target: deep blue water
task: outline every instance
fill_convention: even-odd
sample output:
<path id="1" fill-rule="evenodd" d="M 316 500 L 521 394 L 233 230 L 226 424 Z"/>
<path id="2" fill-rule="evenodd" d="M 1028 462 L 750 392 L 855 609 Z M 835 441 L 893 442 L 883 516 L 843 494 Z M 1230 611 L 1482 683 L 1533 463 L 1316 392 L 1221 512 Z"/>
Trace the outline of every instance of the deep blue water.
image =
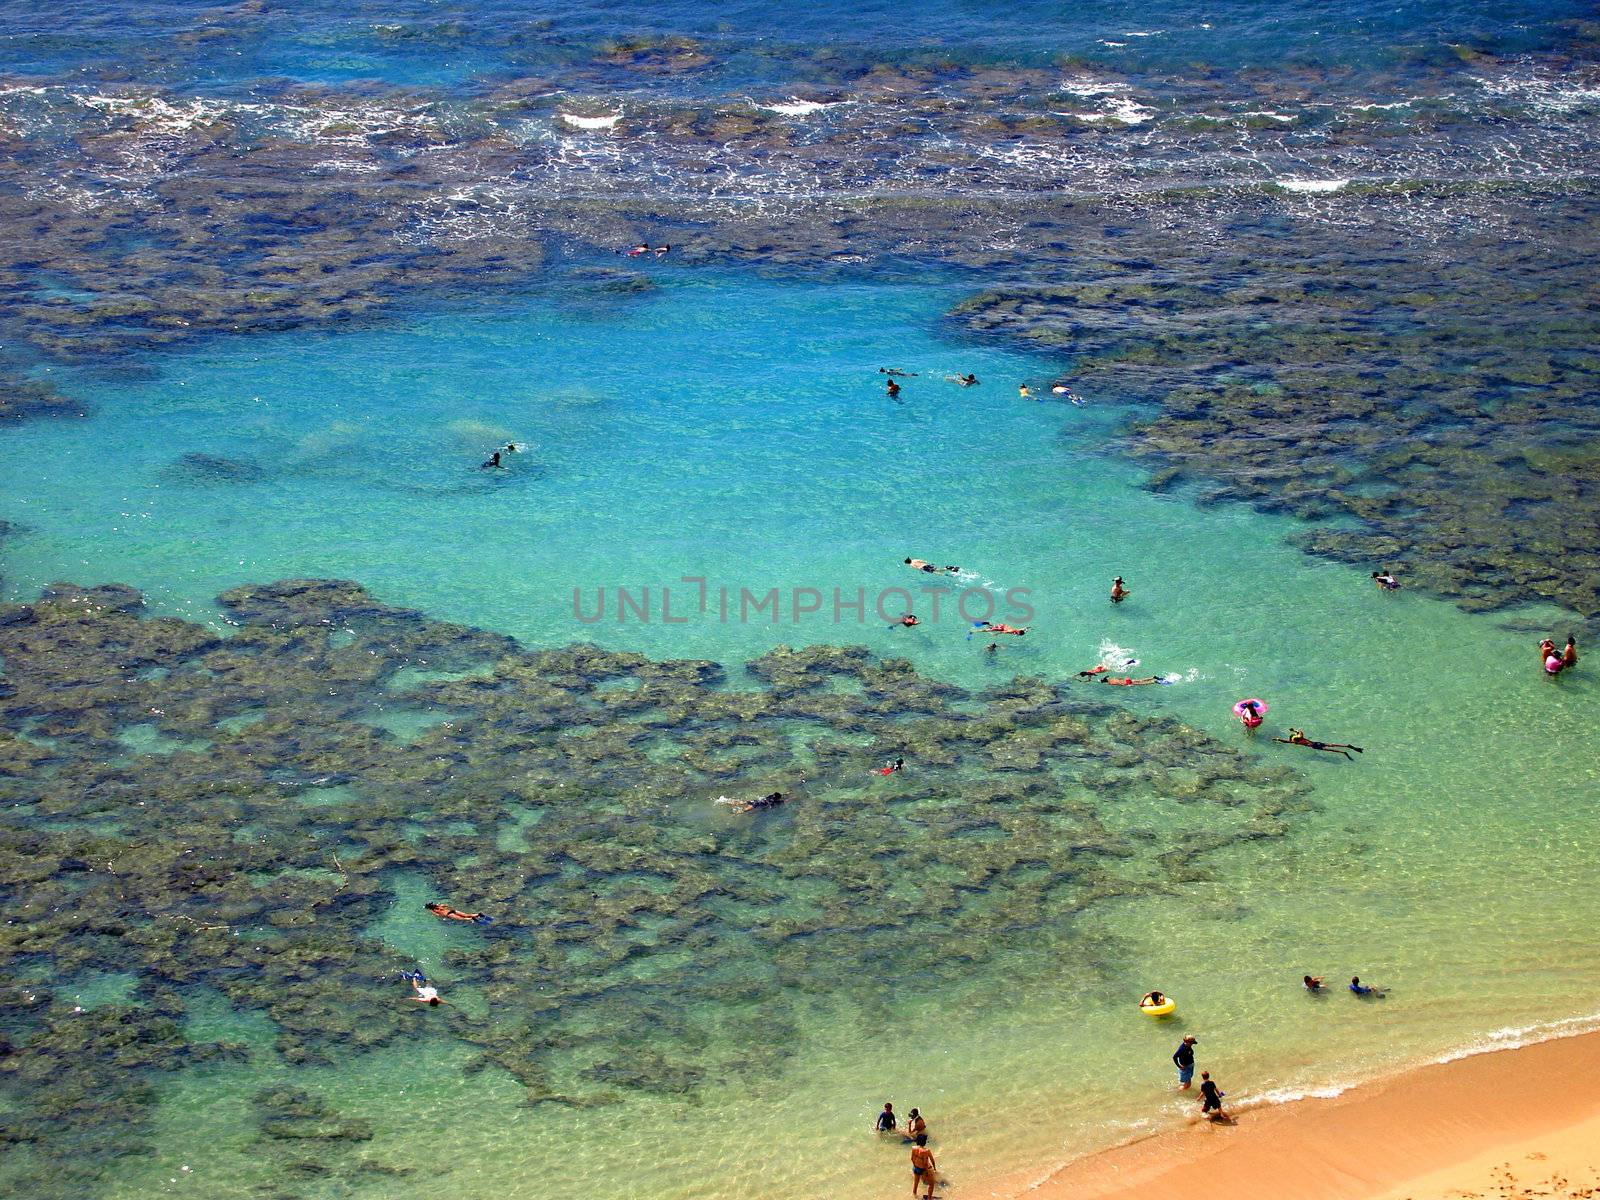
<path id="1" fill-rule="evenodd" d="M 197 3 L 9 3 L 0 8 L 0 70 L 28 75 L 159 78 L 178 85 L 224 87 L 271 76 L 323 84 L 374 78 L 400 84 L 470 88 L 488 78 L 533 73 L 583 60 L 600 44 L 630 37 L 685 36 L 701 40 L 720 62 L 712 76 L 723 90 L 801 82 L 791 58 L 816 54 L 825 63 L 894 54 L 903 60 L 1046 65 L 1069 60 L 1130 70 L 1335 68 L 1384 71 L 1406 64 L 1449 64 L 1456 46 L 1495 55 L 1527 54 L 1557 48 L 1593 7 L 1580 3 L 1536 2 L 1497 3 L 1365 2 L 1326 6 L 1248 2 L 1162 4 L 898 2 L 744 3 L 626 3 L 384 2 L 213 5 Z"/>

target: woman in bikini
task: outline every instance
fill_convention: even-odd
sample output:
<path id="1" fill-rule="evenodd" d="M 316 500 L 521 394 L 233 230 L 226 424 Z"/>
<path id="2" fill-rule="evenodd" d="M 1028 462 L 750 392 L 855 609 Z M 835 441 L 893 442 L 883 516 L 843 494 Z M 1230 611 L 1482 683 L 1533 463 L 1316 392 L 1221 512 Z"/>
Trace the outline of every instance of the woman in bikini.
<path id="1" fill-rule="evenodd" d="M 480 913 L 466 913 L 440 902 L 432 902 L 425 905 L 426 909 L 441 919 L 463 921 L 476 921 L 484 915 Z"/>
<path id="2" fill-rule="evenodd" d="M 925 1197 L 932 1197 L 935 1184 L 937 1179 L 935 1158 L 926 1145 L 928 1139 L 926 1133 L 917 1134 L 911 1153 L 911 1162 L 913 1177 L 912 1193 L 915 1197 L 919 1183 L 925 1185 Z"/>

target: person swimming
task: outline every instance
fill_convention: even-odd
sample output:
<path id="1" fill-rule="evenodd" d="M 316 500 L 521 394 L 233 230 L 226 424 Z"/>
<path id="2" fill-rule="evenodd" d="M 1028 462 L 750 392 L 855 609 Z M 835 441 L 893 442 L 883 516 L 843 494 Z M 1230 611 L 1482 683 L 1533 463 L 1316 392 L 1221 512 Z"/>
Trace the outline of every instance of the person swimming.
<path id="1" fill-rule="evenodd" d="M 968 387 L 979 384 L 979 380 L 975 375 L 970 373 L 965 375 L 959 374 L 945 375 L 947 381 L 953 382 L 963 387 Z"/>
<path id="2" fill-rule="evenodd" d="M 481 464 L 480 470 L 495 469 L 506 469 L 501 462 L 501 451 L 497 450 L 492 454 L 488 460 Z"/>
<path id="3" fill-rule="evenodd" d="M 671 251 L 671 244 L 664 244 L 654 248 L 654 254 L 656 258 L 660 258 Z"/>
<path id="4" fill-rule="evenodd" d="M 904 764 L 903 758 L 898 757 L 891 763 L 887 764 L 883 767 L 877 769 L 877 773 L 881 775 L 886 776 L 896 772 L 902 769 Z"/>
<path id="5" fill-rule="evenodd" d="M 1031 398 L 1031 392 L 1027 384 L 1025 383 L 1019 385 L 1019 398 L 1024 399 Z"/>
<path id="6" fill-rule="evenodd" d="M 1052 393 L 1059 396 L 1064 396 L 1074 405 L 1081 406 L 1085 403 L 1067 384 L 1059 382 L 1051 386 Z"/>
<path id="7" fill-rule="evenodd" d="M 644 243 L 634 245 L 630 250 L 626 252 L 628 257 L 637 257 L 649 253 L 650 249 L 649 245 Z"/>
<path id="8" fill-rule="evenodd" d="M 1103 684 L 1115 686 L 1142 686 L 1162 683 L 1166 681 L 1162 677 L 1156 676 L 1136 679 L 1129 677 L 1114 678 L 1108 676 L 1100 680 Z"/>
<path id="9" fill-rule="evenodd" d="M 729 804 L 733 812 L 741 814 L 778 807 L 785 802 L 785 796 L 780 792 L 774 792 L 754 799 L 745 801 L 734 801 L 726 797 L 719 798 L 719 802 L 725 802 Z"/>
<path id="10" fill-rule="evenodd" d="M 1377 586 L 1382 590 L 1399 590 L 1401 586 L 1392 573 L 1375 571 L 1370 574 Z"/>
<path id="11" fill-rule="evenodd" d="M 1318 992 L 1322 990 L 1324 981 L 1322 977 L 1313 977 L 1308 974 L 1303 977 L 1303 987 L 1309 992 Z"/>
<path id="12" fill-rule="evenodd" d="M 908 613 L 900 618 L 897 624 L 902 627 L 914 627 L 920 625 L 920 620 L 913 614 Z"/>
<path id="13" fill-rule="evenodd" d="M 1130 594 L 1130 590 L 1125 586 L 1123 578 L 1119 576 L 1114 578 L 1110 594 L 1110 598 L 1113 603 L 1119 603 Z"/>
<path id="14" fill-rule="evenodd" d="M 893 377 L 887 381 L 886 390 L 886 394 L 891 398 L 898 397 L 902 389 Z"/>
<path id="15" fill-rule="evenodd" d="M 916 373 L 907 372 L 897 369 L 880 367 L 877 372 L 891 377 L 910 378 L 917 377 Z"/>
<path id="16" fill-rule="evenodd" d="M 442 902 L 432 902 L 425 905 L 426 910 L 443 920 L 469 921 L 479 923 L 488 923 L 489 919 L 484 913 L 467 913 L 459 910 Z"/>
<path id="17" fill-rule="evenodd" d="M 408 976 L 415 993 L 410 999 L 436 1007 L 447 1002 L 439 994 L 437 989 L 427 984 L 419 971 Z"/>
<path id="18" fill-rule="evenodd" d="M 1076 673 L 1078 678 L 1092 678 L 1115 669 L 1127 670 L 1139 664 L 1139 659 L 1131 657 L 1119 664 L 1109 664 L 1102 662 L 1089 669 L 1082 670 Z"/>
<path id="19" fill-rule="evenodd" d="M 909 558 L 904 559 L 904 564 L 914 569 L 928 573 L 936 573 L 937 569 L 934 565 L 923 559 Z"/>
<path id="20" fill-rule="evenodd" d="M 1347 759 L 1351 759 L 1350 749 L 1363 754 L 1363 748 L 1350 744 L 1325 743 L 1307 738 L 1303 731 L 1291 727 L 1289 738 L 1273 738 L 1274 742 L 1302 746 L 1319 751 L 1343 754 Z"/>
<path id="21" fill-rule="evenodd" d="M 974 622 L 974 631 L 990 634 L 1024 636 L 1028 627 L 1015 628 L 1004 623 Z"/>
<path id="22" fill-rule="evenodd" d="M 1362 984 L 1358 976 L 1353 976 L 1348 987 L 1350 992 L 1359 997 L 1382 997 L 1385 993 L 1385 989 L 1370 985 Z"/>

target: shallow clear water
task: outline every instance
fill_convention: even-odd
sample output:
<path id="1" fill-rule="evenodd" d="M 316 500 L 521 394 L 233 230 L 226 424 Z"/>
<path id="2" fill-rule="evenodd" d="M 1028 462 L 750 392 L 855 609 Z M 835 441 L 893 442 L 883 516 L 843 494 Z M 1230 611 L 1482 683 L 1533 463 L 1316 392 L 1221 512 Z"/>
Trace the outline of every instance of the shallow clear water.
<path id="1" fill-rule="evenodd" d="M 116 1158 L 101 1195 L 383 1197 L 424 1186 L 459 1198 L 828 1196 L 852 1200 L 904 1186 L 904 1149 L 866 1134 L 884 1099 L 926 1111 L 956 1195 L 1181 1118 L 1167 1056 L 1182 1031 L 1236 1103 L 1268 1103 L 1406 1064 L 1598 1022 L 1592 829 L 1600 790 L 1600 694 L 1586 663 L 1557 684 L 1540 677 L 1533 644 L 1569 619 L 1550 609 L 1473 617 L 1411 591 L 1377 592 L 1366 568 L 1307 558 L 1285 540 L 1299 525 L 1145 490 L 1117 441 L 1138 410 L 1111 368 L 1076 407 L 1050 395 L 1075 355 L 1124 339 L 1183 344 L 1170 297 L 1201 284 L 1236 330 L 1270 326 L 1280 311 L 1226 292 L 1290 296 L 1290 326 L 1331 313 L 1350 336 L 1464 320 L 1451 304 L 1488 270 L 1547 303 L 1589 268 L 1600 77 L 1592 6 L 1562 0 L 1342 4 L 1336 13 L 1271 0 L 1126 5 L 362 0 L 212 7 L 200 0 L 0 4 L 0 401 L 20 376 L 48 382 L 94 414 L 0 425 L 0 599 L 30 600 L 54 580 L 141 589 L 155 611 L 226 629 L 219 592 L 286 576 L 358 580 L 384 601 L 517 637 L 527 648 L 591 642 L 655 656 L 740 664 L 781 644 L 859 643 L 967 687 L 1037 674 L 1056 683 L 1108 656 L 1173 685 L 1072 692 L 1180 718 L 1266 762 L 1293 765 L 1311 786 L 1281 833 L 1183 857 L 1253 811 L 1141 786 L 1098 792 L 1093 814 L 1136 849 L 1118 863 L 1115 898 L 1056 906 L 1060 918 L 1021 935 L 999 918 L 979 966 L 903 959 L 872 940 L 817 951 L 772 1016 L 695 995 L 678 1041 L 702 1040 L 706 1061 L 774 1064 L 703 1084 L 688 1099 L 618 1085 L 614 1104 L 541 1104 L 499 1067 L 482 1068 L 449 1021 L 480 1021 L 494 1002 L 449 951 L 478 942 L 422 913 L 432 882 L 404 869 L 366 930 L 399 964 L 419 964 L 451 995 L 442 1011 L 405 1004 L 432 1035 L 319 1065 L 289 1062 L 265 1016 L 203 986 L 164 990 L 107 963 L 62 978 L 39 954 L 5 988 L 54 990 L 82 1018 L 175 1004 L 190 1042 L 235 1042 L 242 1058 L 141 1073 L 158 1096 L 151 1152 Z M 1028 358 L 943 315 L 975 290 L 1089 285 L 1083 343 Z M 252 1096 L 285 1084 L 323 1098 L 372 1138 L 322 1146 L 263 1142 Z M 1486 395 L 1572 389 L 1580 353 L 1426 357 L 1422 371 L 1486 372 Z M 440 674 L 409 664 L 389 685 L 394 702 L 362 717 L 405 746 L 452 717 L 399 694 Z M 156 724 L 158 713 L 110 719 L 116 761 L 202 748 Z M 997 616 L 1021 624 L 992 654 L 952 608 L 967 584 L 1005 596 Z M 323 830 L 360 808 L 363 780 L 325 779 L 293 800 Z M 6 1144 L 0 1190 L 59 1194 L 53 1166 L 26 1144 Z M 721 930 L 712 969 L 773 967 L 749 929 Z M 513 806 L 499 849 L 511 857 L 538 845 L 545 808 Z M 1305 971 L 1394 989 L 1387 1000 L 1306 996 Z M 1290 726 L 1366 748 L 1355 762 L 1272 743 Z M 1204 385 L 1252 378 L 1254 345 L 1223 345 Z M 661 816 L 676 832 L 739 820 L 705 798 Z M 887 921 L 923 881 L 898 861 L 882 898 Z M 1271 704 L 1267 726 L 1249 739 L 1229 716 L 1237 699 Z M 916 790 L 858 789 L 864 824 Z M 0 1072 L 0 1125 L 30 1102 L 16 1076 Z M 965 569 L 955 584 L 906 569 L 911 555 Z M 140 827 L 112 808 L 81 827 L 111 837 Z M 1135 999 L 1170 991 L 1178 1017 L 1144 1019 Z M 9 811 L 5 835 L 72 826 Z M 622 971 L 647 974 L 683 949 L 658 945 Z M 0 1007 L 0 1035 L 20 1041 L 33 1015 Z M 672 240 L 667 257 L 615 256 L 638 239 Z M 918 372 L 891 401 L 878 367 Z M 991 783 L 981 762 L 927 777 Z M 477 466 L 496 445 L 519 443 L 502 472 Z M 1292 285 L 1349 303 L 1308 310 Z M 666 922 L 631 921 L 621 936 L 650 940 Z M 248 709 L 216 723 L 222 735 L 250 728 Z M 1107 600 L 1111 577 L 1128 579 L 1132 598 Z M 792 1042 L 793 1055 L 761 1055 L 764 1039 Z"/>
<path id="2" fill-rule="evenodd" d="M 1181 682 L 1136 690 L 1075 685 L 1139 711 L 1167 711 L 1242 745 L 1227 708 L 1243 695 L 1269 699 L 1268 736 L 1291 725 L 1367 748 L 1355 763 L 1254 740 L 1253 752 L 1304 770 L 1316 805 L 1281 839 L 1225 850 L 1186 883 L 1152 876 L 1148 897 L 1093 906 L 1028 945 L 1007 945 L 961 985 L 888 979 L 876 1012 L 814 994 L 803 1002 L 796 1057 L 770 1078 L 709 1087 L 695 1104 L 638 1096 L 602 1109 L 519 1108 L 520 1087 L 493 1071 L 463 1076 L 464 1055 L 447 1039 L 321 1068 L 285 1066 L 262 1031 L 195 997 L 191 1021 L 236 1026 L 255 1058 L 163 1085 L 156 1158 L 129 1161 L 107 1193 L 244 1194 L 260 1164 L 247 1153 L 243 1096 L 284 1076 L 374 1123 L 376 1137 L 355 1151 L 468 1197 L 497 1195 L 868 1196 L 901 1184 L 903 1151 L 865 1134 L 883 1099 L 926 1110 L 956 1188 L 970 1188 L 1177 1117 L 1166 1058 L 1180 1030 L 1200 1034 L 1203 1060 L 1237 1101 L 1302 1091 L 1484 1042 L 1500 1030 L 1589 1014 L 1583 981 L 1598 967 L 1590 837 L 1597 781 L 1596 688 L 1584 670 L 1552 686 L 1538 675 L 1531 637 L 1413 594 L 1379 594 L 1362 571 L 1311 560 L 1283 544 L 1290 523 L 1139 490 L 1140 475 L 1107 451 L 1129 412 L 1112 393 L 1074 405 L 1017 398 L 1023 379 L 1043 395 L 1057 365 L 949 338 L 939 316 L 960 293 L 931 286 L 814 286 L 664 274 L 659 291 L 620 302 L 560 291 L 474 310 L 427 311 L 367 329 L 214 342 L 132 379 L 57 370 L 59 386 L 98 405 L 90 420 L 24 424 L 0 432 L 7 477 L 6 597 L 27 598 L 52 579 L 123 580 L 146 590 L 156 610 L 216 621 L 209 597 L 236 583 L 310 574 L 358 578 L 384 599 L 551 647 L 577 641 L 737 663 L 780 643 L 859 642 L 965 684 L 1031 673 L 1062 680 L 1115 645 Z M 921 587 L 906 555 L 959 564 L 1001 588 L 1029 588 L 1032 629 L 991 654 L 918 591 L 919 629 L 818 618 L 723 623 L 672 601 L 685 624 L 649 620 L 576 622 L 572 591 L 673 585 L 687 574 L 736 589 Z M 423 883 L 403 880 L 376 935 L 432 973 L 453 930 L 418 915 Z M 1364 976 L 1395 988 L 1384 1002 L 1306 997 L 1295 983 L 1303 972 Z M 1181 799 L 1107 800 L 1106 824 L 1160 834 L 1179 818 Z M 297 1182 L 297 1194 L 393 1194 L 394 1180 Z M 1157 1026 L 1131 1007 L 1153 985 L 1179 998 L 1179 1020 Z M 482 456 L 504 438 L 528 445 L 504 473 L 478 471 Z M 919 372 L 892 404 L 877 367 Z M 1118 608 L 1105 599 L 1110 575 L 1123 574 L 1134 594 Z M 732 1036 L 710 1009 L 696 1014 L 714 1043 Z M 961 390 L 940 377 L 969 369 L 984 382 Z M 415 733 L 418 715 L 397 711 L 390 727 Z"/>

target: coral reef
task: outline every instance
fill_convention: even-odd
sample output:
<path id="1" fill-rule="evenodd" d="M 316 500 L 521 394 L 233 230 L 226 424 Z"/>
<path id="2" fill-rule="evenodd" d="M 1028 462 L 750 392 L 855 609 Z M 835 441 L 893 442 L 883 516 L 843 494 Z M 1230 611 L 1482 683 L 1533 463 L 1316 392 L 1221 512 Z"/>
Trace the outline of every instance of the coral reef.
<path id="1" fill-rule="evenodd" d="M 1145 719 L 1029 678 L 971 694 L 854 647 L 776 648 L 729 679 L 716 663 L 653 660 L 583 645 L 530 653 L 505 638 L 386 605 L 349 581 L 299 580 L 233 589 L 218 599 L 232 633 L 147 613 L 133 589 L 55 584 L 34 603 L 0 609 L 0 906 L 0 975 L 36 983 L 0 1010 L 0 1093 L 10 1104 L 2 1136 L 34 1157 L 38 1196 L 86 1192 L 106 1162 L 139 1149 L 163 1075 L 241 1057 L 242 1047 L 187 1042 L 182 1019 L 192 996 L 215 996 L 271 1022 L 275 1052 L 289 1068 L 339 1062 L 374 1047 L 453 1038 L 522 1082 L 530 1103 L 600 1104 L 637 1090 L 691 1098 L 705 1081 L 780 1066 L 799 1004 L 812 994 L 871 1007 L 887 987 L 955 982 L 1005 946 L 1069 938 L 1075 914 L 1109 898 L 1177 885 L 1208 851 L 1284 832 L 1305 794 L 1299 780 L 1168 719 Z M 398 971 L 413 966 L 371 933 L 407 880 L 494 915 L 494 925 L 446 926 L 451 946 L 438 970 L 452 1005 L 436 1012 L 408 1002 Z M 372 1131 L 292 1082 L 255 1096 L 262 1153 L 285 1154 L 311 1175 L 358 1169 L 339 1154 Z M 1196 817 L 1157 837 L 1114 832 L 1098 815 L 1124 798 L 1170 796 Z M 65 982 L 108 972 L 134 980 L 129 997 L 82 1012 L 61 999 Z M 452 714 L 407 742 L 384 732 L 377 719 L 397 706 Z M 732 815 L 712 799 L 778 788 L 794 800 L 772 814 Z M 749 1040 L 706 1038 L 703 1015 L 759 1016 Z M 129 753 L 127 731 L 154 727 L 156 752 Z M 870 770 L 888 755 L 905 755 L 909 769 L 887 780 Z"/>

